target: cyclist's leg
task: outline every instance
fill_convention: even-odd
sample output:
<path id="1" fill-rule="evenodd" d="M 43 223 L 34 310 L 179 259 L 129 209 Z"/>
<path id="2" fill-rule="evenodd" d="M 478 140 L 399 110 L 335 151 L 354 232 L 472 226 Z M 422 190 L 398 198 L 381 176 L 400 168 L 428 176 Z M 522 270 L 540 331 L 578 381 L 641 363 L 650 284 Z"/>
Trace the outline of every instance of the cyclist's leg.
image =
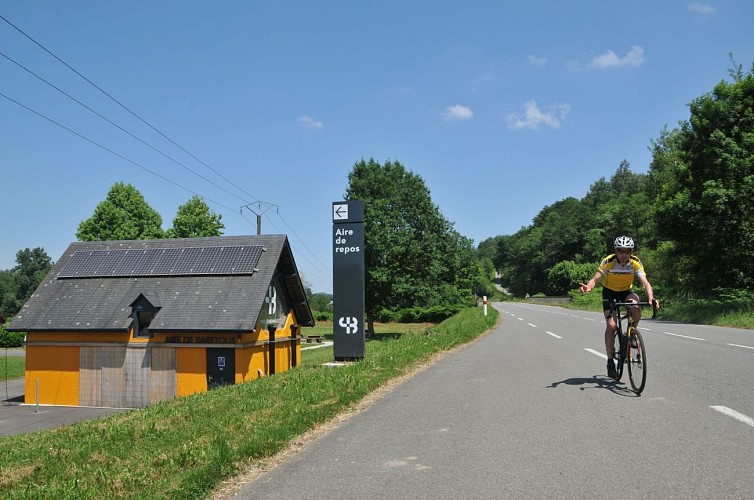
<path id="1" fill-rule="evenodd" d="M 608 359 L 613 359 L 614 355 L 614 338 L 617 326 L 615 315 L 609 311 L 604 311 L 606 322 L 605 337 L 605 342 L 606 352 Z"/>
<path id="2" fill-rule="evenodd" d="M 611 304 L 613 301 L 620 300 L 618 293 L 612 290 L 603 287 L 602 294 L 603 311 L 606 321 L 605 338 L 606 355 L 607 353 L 608 360 L 612 360 L 614 355 L 614 336 L 617 328 L 617 324 L 614 312 L 611 309 Z"/>
<path id="3" fill-rule="evenodd" d="M 615 351 L 614 347 L 615 343 L 615 333 L 617 329 L 617 324 L 614 312 L 611 309 L 610 305 L 613 300 L 617 299 L 615 292 L 604 287 L 602 292 L 603 306 L 603 310 L 606 322 L 606 327 L 604 336 L 607 359 L 607 376 L 616 378 L 617 374 L 614 363 Z"/>

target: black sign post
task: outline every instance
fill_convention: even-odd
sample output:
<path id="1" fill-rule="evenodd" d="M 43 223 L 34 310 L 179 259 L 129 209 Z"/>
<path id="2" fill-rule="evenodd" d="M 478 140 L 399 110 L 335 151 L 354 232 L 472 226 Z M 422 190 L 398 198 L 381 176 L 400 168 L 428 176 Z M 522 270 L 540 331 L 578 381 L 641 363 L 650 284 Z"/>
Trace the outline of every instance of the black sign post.
<path id="1" fill-rule="evenodd" d="M 333 228 L 333 350 L 335 361 L 362 360 L 365 355 L 365 331 L 364 327 L 365 309 L 364 223 L 364 201 L 332 202 Z"/>

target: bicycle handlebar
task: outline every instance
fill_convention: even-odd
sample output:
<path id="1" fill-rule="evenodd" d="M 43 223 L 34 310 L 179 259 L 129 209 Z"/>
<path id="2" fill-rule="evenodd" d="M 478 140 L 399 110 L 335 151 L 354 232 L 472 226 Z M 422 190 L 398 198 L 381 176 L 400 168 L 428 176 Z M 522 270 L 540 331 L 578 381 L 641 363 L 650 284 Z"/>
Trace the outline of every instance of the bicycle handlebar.
<path id="1" fill-rule="evenodd" d="M 652 318 L 656 318 L 657 312 L 657 308 L 656 301 L 648 302 L 620 302 L 612 301 L 610 304 L 611 310 L 615 310 L 619 306 L 623 306 L 627 307 L 634 306 L 651 306 L 653 309 L 653 313 Z"/>
<path id="2" fill-rule="evenodd" d="M 653 306 L 654 308 L 654 304 L 650 302 L 618 302 L 612 301 L 614 302 L 610 302 L 611 306 Z"/>

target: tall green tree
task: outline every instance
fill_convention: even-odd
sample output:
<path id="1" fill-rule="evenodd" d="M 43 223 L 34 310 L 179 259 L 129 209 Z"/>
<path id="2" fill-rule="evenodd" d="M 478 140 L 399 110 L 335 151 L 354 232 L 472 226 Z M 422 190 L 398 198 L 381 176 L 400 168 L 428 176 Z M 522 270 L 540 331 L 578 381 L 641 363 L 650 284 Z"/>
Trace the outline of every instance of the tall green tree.
<path id="1" fill-rule="evenodd" d="M 13 273 L 9 270 L 2 270 L 0 273 L 0 323 L 4 322 L 4 318 L 9 317 L 15 314 L 15 303 L 16 299 L 15 286 L 13 278 Z"/>
<path id="2" fill-rule="evenodd" d="M 95 209 L 93 216 L 81 222 L 76 233 L 77 238 L 82 241 L 134 240 L 160 238 L 165 237 L 162 228 L 162 217 L 145 200 L 141 194 L 133 185 L 118 182 L 113 185 L 104 201 L 99 203 Z"/>
<path id="3" fill-rule="evenodd" d="M 225 226 L 221 221 L 223 215 L 212 212 L 207 204 L 198 196 L 195 195 L 179 208 L 173 222 L 173 227 L 167 231 L 167 237 L 172 238 L 188 238 L 222 236 Z"/>
<path id="4" fill-rule="evenodd" d="M 16 253 L 16 266 L 9 271 L 3 271 L 0 275 L 0 314 L 9 317 L 15 315 L 32 294 L 52 268 L 52 261 L 43 248 L 37 248 L 31 249 L 27 248 Z"/>
<path id="5" fill-rule="evenodd" d="M 464 299 L 471 300 L 473 295 L 471 274 L 483 272 L 474 258 L 473 246 L 454 231 L 451 223 L 446 220 L 432 201 L 429 190 L 420 176 L 409 171 L 399 162 L 388 161 L 383 164 L 372 159 L 357 162 L 348 176 L 349 184 L 345 196 L 346 200 L 363 200 L 365 204 L 365 222 L 366 308 L 369 332 L 373 332 L 373 323 L 376 313 L 382 309 L 397 310 L 412 307 L 430 307 Z"/>
<path id="6" fill-rule="evenodd" d="M 571 197 L 559 201 L 542 209 L 535 217 L 531 226 L 523 228 L 512 236 L 499 240 L 497 258 L 493 260 L 500 271 L 505 285 L 516 295 L 542 293 L 562 295 L 572 287 L 587 268 L 594 270 L 599 259 L 612 248 L 612 242 L 617 235 L 630 234 L 640 241 L 648 241 L 648 229 L 651 218 L 651 205 L 648 201 L 646 174 L 631 173 L 629 162 L 623 160 L 610 180 L 602 178 L 592 185 L 586 196 L 581 200 Z"/>
<path id="7" fill-rule="evenodd" d="M 699 97 L 690 104 L 691 117 L 688 123 L 683 123 L 673 150 L 662 150 L 663 155 L 652 166 L 655 176 L 666 180 L 671 173 L 673 178 L 662 192 L 657 213 L 660 222 L 658 230 L 662 239 L 674 242 L 670 250 L 680 259 L 685 259 L 689 265 L 682 273 L 694 273 L 694 279 L 685 280 L 692 290 L 703 294 L 714 288 L 754 289 L 754 271 L 750 263 L 754 244 L 754 125 L 754 68 L 745 74 L 739 69 L 731 72 L 732 82 L 722 81 L 710 92 Z M 670 160 L 675 160 L 677 164 L 669 165 Z"/>

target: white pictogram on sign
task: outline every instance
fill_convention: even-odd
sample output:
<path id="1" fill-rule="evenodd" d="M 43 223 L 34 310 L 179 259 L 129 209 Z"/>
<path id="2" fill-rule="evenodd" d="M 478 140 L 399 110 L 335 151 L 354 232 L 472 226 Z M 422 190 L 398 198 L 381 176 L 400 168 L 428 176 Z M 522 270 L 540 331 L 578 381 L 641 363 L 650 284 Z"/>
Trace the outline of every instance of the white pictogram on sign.
<path id="1" fill-rule="evenodd" d="M 333 205 L 333 220 L 348 220 L 348 204 L 342 204 L 340 205 Z"/>
<path id="2" fill-rule="evenodd" d="M 346 334 L 352 334 L 358 332 L 358 322 L 357 318 L 353 317 L 341 317 L 339 320 L 339 325 L 346 329 Z"/>
<path id="3" fill-rule="evenodd" d="M 274 286 L 270 286 L 268 290 L 267 296 L 265 297 L 264 302 L 268 304 L 268 315 L 273 316 L 276 312 L 276 290 Z"/>

